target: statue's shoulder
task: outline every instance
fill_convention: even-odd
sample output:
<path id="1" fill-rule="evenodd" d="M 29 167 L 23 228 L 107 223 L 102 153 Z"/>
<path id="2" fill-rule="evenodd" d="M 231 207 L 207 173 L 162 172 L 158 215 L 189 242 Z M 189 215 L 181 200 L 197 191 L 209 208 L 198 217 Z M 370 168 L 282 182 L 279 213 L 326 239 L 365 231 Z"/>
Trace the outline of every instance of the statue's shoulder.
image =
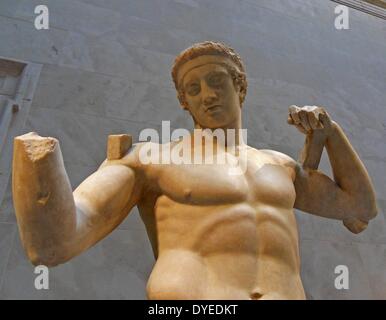
<path id="1" fill-rule="evenodd" d="M 281 152 L 273 150 L 267 149 L 260 149 L 254 148 L 250 146 L 247 146 L 248 154 L 252 154 L 252 158 L 254 158 L 259 161 L 261 161 L 265 163 L 269 163 L 279 165 L 296 166 L 296 161 L 289 156 Z"/>
<path id="2" fill-rule="evenodd" d="M 287 168 L 294 169 L 296 169 L 298 164 L 293 158 L 281 152 L 273 150 L 267 149 L 260 149 L 259 151 L 269 157 L 272 162 L 272 163 L 283 166 Z"/>
<path id="3" fill-rule="evenodd" d="M 132 138 L 128 135 L 109 135 L 107 143 L 107 151 L 106 158 L 101 165 L 100 168 L 111 165 L 123 165 L 129 167 L 133 169 L 139 169 L 146 166 L 147 163 L 145 159 L 148 154 L 148 150 L 157 150 L 157 144 L 150 142 L 146 142 L 132 143 Z"/>
<path id="4" fill-rule="evenodd" d="M 154 153 L 159 153 L 159 144 L 151 142 L 139 142 L 133 144 L 125 153 L 119 161 L 120 163 L 130 167 L 139 169 L 140 168 L 146 168 L 151 163 L 148 158 L 154 157 Z"/>
<path id="5" fill-rule="evenodd" d="M 267 149 L 257 149 L 264 154 L 273 158 L 274 160 L 288 162 L 293 162 L 296 161 L 289 156 L 281 152 L 275 150 Z"/>

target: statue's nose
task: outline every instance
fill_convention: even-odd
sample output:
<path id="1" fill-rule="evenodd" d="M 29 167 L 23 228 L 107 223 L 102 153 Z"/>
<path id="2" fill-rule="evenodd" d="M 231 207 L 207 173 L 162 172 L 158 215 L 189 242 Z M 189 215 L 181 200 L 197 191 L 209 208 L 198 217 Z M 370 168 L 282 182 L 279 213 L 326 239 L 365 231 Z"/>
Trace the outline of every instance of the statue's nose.
<path id="1" fill-rule="evenodd" d="M 214 103 L 218 98 L 218 97 L 215 91 L 211 88 L 205 85 L 202 86 L 203 100 L 203 104 L 206 106 L 208 106 Z"/>
<path id="2" fill-rule="evenodd" d="M 217 100 L 217 95 L 216 97 L 215 93 L 211 93 L 207 95 L 206 95 L 203 101 L 204 103 L 204 105 L 208 106 L 212 104 Z"/>

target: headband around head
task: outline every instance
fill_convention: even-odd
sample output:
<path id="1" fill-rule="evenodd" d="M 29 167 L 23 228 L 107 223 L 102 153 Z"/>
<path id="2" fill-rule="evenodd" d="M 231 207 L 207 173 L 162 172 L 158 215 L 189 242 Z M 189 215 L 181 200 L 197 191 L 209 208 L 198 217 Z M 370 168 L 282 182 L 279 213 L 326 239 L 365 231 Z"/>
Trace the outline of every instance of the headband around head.
<path id="1" fill-rule="evenodd" d="M 231 66 L 237 70 L 239 72 L 241 72 L 239 66 L 229 58 L 225 56 L 219 55 L 203 55 L 196 57 L 186 62 L 182 65 L 179 67 L 177 75 L 177 82 L 178 86 L 180 85 L 183 79 L 188 72 L 193 69 L 207 64 L 226 64 Z"/>

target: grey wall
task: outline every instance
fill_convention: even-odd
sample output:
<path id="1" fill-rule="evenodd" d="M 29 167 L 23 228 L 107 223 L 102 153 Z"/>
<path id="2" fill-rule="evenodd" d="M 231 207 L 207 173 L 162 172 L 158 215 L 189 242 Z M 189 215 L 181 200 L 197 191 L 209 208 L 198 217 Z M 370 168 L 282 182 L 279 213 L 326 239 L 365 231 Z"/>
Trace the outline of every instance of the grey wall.
<path id="1" fill-rule="evenodd" d="M 34 131 L 59 138 L 69 176 L 74 187 L 96 169 L 105 156 L 107 134 L 128 132 L 135 136 L 144 127 L 158 128 L 162 120 L 171 120 L 174 127 L 191 127 L 191 120 L 178 106 L 170 76 L 170 67 L 176 54 L 194 42 L 212 39 L 222 41 L 234 47 L 244 59 L 248 71 L 249 91 L 244 109 L 244 124 L 248 129 L 248 143 L 259 148 L 270 148 L 284 152 L 296 158 L 303 143 L 302 135 L 286 124 L 287 108 L 290 104 L 325 106 L 331 115 L 342 126 L 368 168 L 376 187 L 380 213 L 364 233 L 357 235 L 350 234 L 339 221 L 330 221 L 297 211 L 302 259 L 302 278 L 309 299 L 386 298 L 386 185 L 385 181 L 386 165 L 386 21 L 350 9 L 350 29 L 338 31 L 334 27 L 334 3 L 326 0 L 224 0 L 220 1 L 186 0 L 50 0 L 0 0 L 0 55 L 44 64 L 26 125 L 20 132 Z M 33 269 L 23 253 L 17 232 L 9 184 L 0 209 L 0 299 L 27 298 L 33 299 L 114 298 L 140 299 L 145 297 L 145 283 L 154 263 L 144 228 L 135 211 L 109 236 L 87 252 L 68 263 L 51 270 L 50 290 L 35 291 Z M 50 30 L 36 31 L 33 26 L 35 5 L 47 3 L 50 10 Z M 340 264 L 348 265 L 350 272 L 350 289 L 339 291 L 334 288 L 334 267 Z M 329 172 L 328 163 L 325 157 L 321 167 Z"/>

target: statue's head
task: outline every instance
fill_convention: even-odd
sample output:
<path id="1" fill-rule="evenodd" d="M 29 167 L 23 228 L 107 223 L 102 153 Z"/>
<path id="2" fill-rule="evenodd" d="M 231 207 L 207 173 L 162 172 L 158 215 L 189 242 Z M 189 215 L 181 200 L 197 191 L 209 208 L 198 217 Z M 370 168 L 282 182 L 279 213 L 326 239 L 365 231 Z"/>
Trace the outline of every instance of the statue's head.
<path id="1" fill-rule="evenodd" d="M 240 117 L 241 107 L 246 95 L 247 88 L 247 84 L 244 66 L 238 54 L 231 48 L 221 43 L 208 41 L 206 42 L 198 43 L 186 49 L 176 57 L 172 70 L 172 76 L 177 92 L 177 96 L 182 107 L 190 112 L 196 123 L 203 127 L 213 128 L 225 126 L 231 121 L 234 121 L 236 117 Z"/>

